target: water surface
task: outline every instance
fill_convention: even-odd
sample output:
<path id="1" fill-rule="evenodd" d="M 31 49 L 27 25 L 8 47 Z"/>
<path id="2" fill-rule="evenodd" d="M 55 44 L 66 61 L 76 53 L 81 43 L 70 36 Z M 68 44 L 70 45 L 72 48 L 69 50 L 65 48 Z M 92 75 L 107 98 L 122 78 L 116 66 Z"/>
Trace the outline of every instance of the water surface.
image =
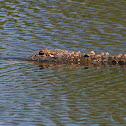
<path id="1" fill-rule="evenodd" d="M 0 112 L 1 110 L 0 119 L 0 125 L 26 125 L 65 126 L 78 126 L 88 125 L 99 126 L 126 125 L 126 94 L 125 92 L 126 88 L 125 84 L 126 76 L 126 69 L 119 67 L 102 67 L 100 68 L 92 67 L 86 70 L 84 65 L 79 67 L 72 65 L 67 66 L 63 65 L 46 67 L 33 64 L 33 63 L 17 60 L 0 60 Z M 118 1 L 111 1 L 109 0 L 105 1 L 69 0 L 49 0 L 45 1 L 41 0 L 26 0 L 28 1 L 20 0 L 12 1 L 10 2 L 6 0 L 0 0 L 0 57 L 19 57 L 28 56 L 43 48 L 57 49 L 64 49 L 70 51 L 77 51 L 88 52 L 92 50 L 99 52 L 104 52 L 108 51 L 111 55 L 115 55 L 119 53 L 126 53 L 126 26 L 125 22 L 126 18 L 126 8 L 125 10 L 126 3 L 124 0 Z"/>

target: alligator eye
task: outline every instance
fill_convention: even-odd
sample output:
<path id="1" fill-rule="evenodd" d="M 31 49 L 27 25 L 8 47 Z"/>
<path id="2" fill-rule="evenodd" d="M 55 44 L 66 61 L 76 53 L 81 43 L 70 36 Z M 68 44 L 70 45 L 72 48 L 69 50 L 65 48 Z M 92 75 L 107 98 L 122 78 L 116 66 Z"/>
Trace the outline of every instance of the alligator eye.
<path id="1" fill-rule="evenodd" d="M 89 57 L 89 55 L 85 54 L 84 57 Z"/>
<path id="2" fill-rule="evenodd" d="M 44 53 L 45 52 L 41 51 L 40 50 L 39 55 L 44 55 Z"/>
<path id="3" fill-rule="evenodd" d="M 118 64 L 120 65 L 124 65 L 126 63 L 123 61 L 119 61 Z"/>
<path id="4" fill-rule="evenodd" d="M 117 61 L 116 63 L 116 60 L 113 60 L 112 63 L 114 65 L 116 65 Z"/>

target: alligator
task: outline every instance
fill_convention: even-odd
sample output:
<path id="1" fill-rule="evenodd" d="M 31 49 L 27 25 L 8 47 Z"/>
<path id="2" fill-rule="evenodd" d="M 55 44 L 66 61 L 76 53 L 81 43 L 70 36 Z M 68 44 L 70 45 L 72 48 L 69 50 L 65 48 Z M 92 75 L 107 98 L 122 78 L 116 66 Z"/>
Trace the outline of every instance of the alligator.
<path id="1" fill-rule="evenodd" d="M 106 65 L 104 66 L 113 65 L 125 66 L 126 64 L 126 54 L 121 54 L 121 53 L 115 56 L 109 56 L 109 54 L 108 52 L 104 53 L 102 52 L 99 54 L 95 54 L 94 50 L 93 52 L 92 50 L 91 52 L 87 54 L 88 53 L 83 53 L 79 51 L 77 52 L 69 52 L 65 50 L 55 49 L 49 49 L 45 48 L 47 49 L 43 49 L 37 52 L 31 56 L 21 58 L 21 60 L 30 61 L 34 61 L 38 63 L 44 63 L 61 64 L 76 64 L 89 66 L 93 65 L 91 66 L 97 66 Z"/>
<path id="2" fill-rule="evenodd" d="M 126 67 L 126 54 L 121 54 L 121 53 L 115 56 L 109 56 L 109 54 L 108 52 L 104 53 L 102 52 L 99 54 L 95 54 L 95 52 L 93 51 L 88 52 L 90 53 L 83 53 L 79 51 L 77 52 L 69 52 L 65 50 L 55 49 L 50 49 L 44 48 L 46 49 L 43 49 L 30 56 L 22 57 L 23 58 L 13 57 L 3 57 L 5 58 L 0 57 L 0 60 L 16 60 L 29 61 L 33 63 L 34 64 L 38 65 L 42 68 L 46 68 L 52 66 L 56 66 L 61 64 L 66 65 L 75 65 L 80 66 L 84 65 L 86 68 L 87 66 L 89 67 L 106 66 L 104 67 L 112 65 L 117 66 Z"/>

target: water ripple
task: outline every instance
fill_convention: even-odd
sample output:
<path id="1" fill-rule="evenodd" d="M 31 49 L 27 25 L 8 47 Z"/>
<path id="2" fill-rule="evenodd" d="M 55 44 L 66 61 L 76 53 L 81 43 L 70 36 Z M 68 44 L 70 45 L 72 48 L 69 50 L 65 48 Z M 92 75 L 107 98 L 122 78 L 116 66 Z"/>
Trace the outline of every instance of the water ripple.
<path id="1" fill-rule="evenodd" d="M 106 68 L 95 68 L 85 69 L 85 67 L 65 66 L 55 66 L 43 69 L 39 66 L 28 62 L 8 60 L 0 60 L 0 109 L 1 113 L 0 118 L 1 119 L 0 124 L 3 125 L 70 125 L 116 125 L 125 124 L 126 119 L 125 114 L 125 68 L 110 67 Z M 125 22 L 126 13 L 125 6 L 125 1 L 111 1 L 109 0 L 101 2 L 93 1 L 71 0 L 64 0 L 58 1 L 54 0 L 44 1 L 21 0 L 13 1 L 1 0 L 0 7 L 0 18 L 1 22 L 0 29 L 0 57 L 22 57 L 31 55 L 42 48 L 54 48 L 65 49 L 69 51 L 79 51 L 88 52 L 94 49 L 96 52 L 107 51 L 113 55 L 120 53 L 125 53 L 126 44 L 125 29 L 126 29 Z"/>

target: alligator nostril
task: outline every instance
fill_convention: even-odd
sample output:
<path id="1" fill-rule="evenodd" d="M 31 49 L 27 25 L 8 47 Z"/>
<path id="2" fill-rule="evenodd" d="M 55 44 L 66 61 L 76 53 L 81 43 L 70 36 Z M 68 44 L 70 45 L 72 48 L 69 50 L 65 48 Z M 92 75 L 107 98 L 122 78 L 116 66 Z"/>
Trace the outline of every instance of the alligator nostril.
<path id="1" fill-rule="evenodd" d="M 117 61 L 116 63 L 116 60 L 113 60 L 112 63 L 114 65 L 116 65 Z"/>
<path id="2" fill-rule="evenodd" d="M 39 55 L 44 55 L 44 53 L 45 52 L 41 51 L 40 50 Z"/>

